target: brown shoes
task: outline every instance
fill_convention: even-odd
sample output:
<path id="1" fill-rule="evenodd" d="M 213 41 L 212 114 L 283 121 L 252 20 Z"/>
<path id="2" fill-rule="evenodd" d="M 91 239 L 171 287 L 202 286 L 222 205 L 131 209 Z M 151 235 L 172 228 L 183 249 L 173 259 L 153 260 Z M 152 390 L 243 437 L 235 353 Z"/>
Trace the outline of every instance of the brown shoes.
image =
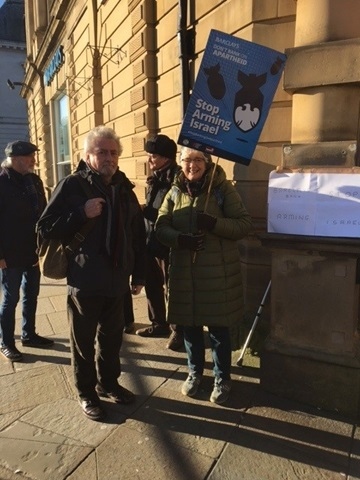
<path id="1" fill-rule="evenodd" d="M 110 390 L 105 389 L 102 385 L 98 384 L 96 386 L 96 394 L 100 396 L 109 398 L 118 404 L 124 404 L 124 405 L 132 403 L 135 401 L 135 395 L 124 387 L 117 385 Z M 84 398 L 79 400 L 80 405 L 85 416 L 89 419 L 95 421 L 102 421 L 106 417 L 106 413 L 103 409 L 100 403 L 100 399 L 98 399 L 95 394 L 94 398 Z"/>
<path id="2" fill-rule="evenodd" d="M 174 351 L 178 351 L 184 347 L 184 338 L 182 334 L 175 331 L 173 331 L 170 336 L 169 339 L 168 343 L 166 344 L 166 348 Z"/>
<path id="3" fill-rule="evenodd" d="M 130 391 L 123 387 L 119 385 L 109 390 L 105 389 L 102 385 L 98 384 L 96 386 L 96 391 L 99 396 L 109 398 L 118 404 L 129 404 L 135 402 L 135 395 Z"/>
<path id="4" fill-rule="evenodd" d="M 100 421 L 104 419 L 106 415 L 105 411 L 101 407 L 99 402 L 91 399 L 83 399 L 79 401 L 80 405 L 85 416 L 89 419 L 95 421 Z"/>
<path id="5" fill-rule="evenodd" d="M 123 331 L 123 332 L 128 334 L 133 333 L 135 329 L 134 324 L 135 323 L 130 323 L 126 325 L 125 324 Z"/>
<path id="6" fill-rule="evenodd" d="M 167 324 L 154 324 L 152 326 L 136 330 L 136 334 L 143 337 L 167 337 L 171 331 L 169 339 L 166 345 L 166 349 L 167 348 L 174 351 L 178 351 L 184 347 L 184 341 L 183 334 L 176 331 L 172 331 Z"/>
<path id="7" fill-rule="evenodd" d="M 155 324 L 155 325 L 149 327 L 138 329 L 136 332 L 137 335 L 144 337 L 167 337 L 169 334 L 170 330 L 168 324 L 162 325 Z"/>

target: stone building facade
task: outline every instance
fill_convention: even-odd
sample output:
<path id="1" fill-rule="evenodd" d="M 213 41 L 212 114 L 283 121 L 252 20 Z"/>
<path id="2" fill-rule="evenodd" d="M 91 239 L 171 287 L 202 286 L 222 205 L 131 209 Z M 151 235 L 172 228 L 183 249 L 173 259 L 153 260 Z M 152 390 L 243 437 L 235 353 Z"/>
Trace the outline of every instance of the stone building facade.
<path id="1" fill-rule="evenodd" d="M 228 176 L 235 182 L 254 221 L 254 233 L 240 244 L 244 276 L 246 309 L 254 313 L 271 276 L 271 255 L 261 242 L 261 233 L 266 231 L 268 173 L 278 167 L 350 167 L 355 164 L 355 156 L 347 157 L 346 165 L 341 162 L 343 148 L 355 142 L 359 133 L 359 90 L 360 2 L 356 0 L 81 0 L 27 0 L 26 7 L 27 61 L 24 82 L 22 93 L 29 103 L 31 139 L 40 145 L 39 169 L 49 194 L 58 180 L 75 168 L 82 155 L 83 138 L 88 130 L 98 124 L 105 124 L 114 128 L 121 136 L 124 149 L 120 162 L 121 168 L 136 183 L 136 192 L 141 202 L 144 198 L 146 171 L 145 141 L 147 136 L 160 132 L 177 140 L 184 113 L 211 28 L 287 53 L 288 58 L 282 81 L 278 88 L 252 160 L 249 167 L 219 159 Z M 272 312 L 282 319 L 287 292 L 274 288 Z M 274 348 L 280 356 L 274 368 L 278 368 L 288 351 L 277 344 Z M 354 290 L 349 301 L 358 305 L 358 290 Z M 287 252 L 285 264 L 298 261 Z M 350 335 L 355 335 L 353 319 L 348 326 Z M 320 348 L 314 339 L 310 347 L 314 352 Z M 300 345 L 297 354 L 301 356 L 306 349 Z M 322 361 L 333 346 L 328 345 Z M 321 344 L 321 332 L 317 332 Z"/>
<path id="2" fill-rule="evenodd" d="M 121 136 L 124 149 L 120 162 L 121 168 L 136 184 L 136 192 L 141 202 L 144 197 L 146 173 L 146 158 L 144 147 L 146 136 L 160 132 L 177 139 L 186 105 L 199 67 L 210 30 L 220 30 L 283 52 L 286 48 L 294 46 L 296 10 L 296 2 L 292 0 L 225 0 L 221 1 L 163 0 L 47 0 L 45 9 L 43 0 L 27 0 L 26 6 L 27 63 L 24 83 L 32 87 L 33 91 L 22 90 L 29 102 L 33 102 L 34 108 L 29 110 L 32 140 L 37 142 L 41 148 L 39 169 L 49 194 L 58 180 L 75 168 L 82 155 L 83 137 L 89 129 L 98 124 L 105 124 L 114 128 Z M 225 160 L 220 160 L 229 178 L 234 180 L 254 220 L 255 231 L 265 229 L 267 183 L 268 173 L 281 162 L 282 144 L 291 140 L 292 96 L 279 87 L 253 159 L 248 168 Z M 255 237 L 242 245 L 244 261 L 244 280 L 248 285 L 246 293 L 256 304 L 269 279 L 269 262 L 265 254 L 258 254 L 259 243 Z"/>

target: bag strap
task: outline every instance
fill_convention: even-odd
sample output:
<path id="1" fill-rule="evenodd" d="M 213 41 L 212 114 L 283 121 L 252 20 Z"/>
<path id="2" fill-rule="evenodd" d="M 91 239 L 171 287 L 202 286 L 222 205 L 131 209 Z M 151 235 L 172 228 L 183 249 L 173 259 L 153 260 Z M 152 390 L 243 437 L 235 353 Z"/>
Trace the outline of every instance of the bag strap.
<path id="1" fill-rule="evenodd" d="M 91 219 L 85 224 L 84 224 L 82 228 L 76 233 L 74 237 L 66 247 L 65 247 L 67 251 L 71 254 L 73 254 L 80 245 L 85 239 L 88 233 L 91 231 L 95 224 L 96 219 Z"/>
<path id="2" fill-rule="evenodd" d="M 68 245 L 64 248 L 72 255 L 80 245 L 85 239 L 87 235 L 93 228 L 98 218 L 92 218 L 87 221 L 75 235 Z M 74 177 L 78 179 L 79 184 L 82 188 L 88 198 L 93 198 L 93 193 L 86 181 L 80 176 L 82 175 L 74 174 Z"/>
<path id="3" fill-rule="evenodd" d="M 88 181 L 79 173 L 72 174 L 78 181 L 84 192 L 89 199 L 92 198 L 93 198 L 93 192 L 90 187 Z"/>

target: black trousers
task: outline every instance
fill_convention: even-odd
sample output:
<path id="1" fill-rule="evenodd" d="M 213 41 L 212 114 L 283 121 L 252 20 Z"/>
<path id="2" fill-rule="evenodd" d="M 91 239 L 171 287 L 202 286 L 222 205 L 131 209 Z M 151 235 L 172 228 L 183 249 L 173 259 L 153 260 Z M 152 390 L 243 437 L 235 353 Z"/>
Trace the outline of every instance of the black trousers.
<path id="1" fill-rule="evenodd" d="M 145 290 L 147 299 L 148 311 L 148 316 L 153 325 L 166 325 L 166 306 L 168 291 L 168 277 L 169 263 L 168 258 L 162 259 L 151 255 L 147 252 L 146 259 L 146 283 Z M 182 327 L 175 325 L 170 325 L 171 329 L 179 333 L 182 333 Z"/>
<path id="2" fill-rule="evenodd" d="M 166 325 L 166 302 L 168 278 L 168 259 L 161 259 L 148 254 L 146 256 L 146 284 L 145 289 L 147 300 L 149 320 L 154 324 L 161 325 Z"/>
<path id="3" fill-rule="evenodd" d="M 75 383 L 80 399 L 96 397 L 95 387 L 98 382 L 107 390 L 113 389 L 117 384 L 117 380 L 121 372 L 120 360 L 119 355 L 122 342 L 124 322 L 124 295 L 116 297 L 68 295 L 67 299 L 68 315 L 70 326 L 70 342 Z"/>
<path id="4" fill-rule="evenodd" d="M 132 295 L 130 287 L 129 287 L 124 297 L 124 320 L 125 326 L 127 326 L 131 325 L 135 321 L 133 309 L 133 302 Z"/>

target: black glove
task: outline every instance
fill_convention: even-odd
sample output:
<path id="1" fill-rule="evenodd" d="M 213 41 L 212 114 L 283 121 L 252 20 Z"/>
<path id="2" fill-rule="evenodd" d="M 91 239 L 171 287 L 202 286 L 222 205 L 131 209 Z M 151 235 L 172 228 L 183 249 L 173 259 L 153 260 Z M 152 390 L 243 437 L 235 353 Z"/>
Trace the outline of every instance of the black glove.
<path id="1" fill-rule="evenodd" d="M 143 214 L 146 219 L 154 223 L 156 222 L 158 214 L 158 209 L 149 206 L 145 206 L 143 210 Z"/>
<path id="2" fill-rule="evenodd" d="M 197 212 L 197 220 L 196 218 L 197 224 L 197 228 L 200 230 L 204 230 L 211 231 L 215 227 L 217 220 L 217 218 L 213 216 L 203 212 Z"/>
<path id="3" fill-rule="evenodd" d="M 204 248 L 204 234 L 194 234 L 196 235 L 188 234 L 180 234 L 178 238 L 178 244 L 180 248 L 187 249 L 192 251 L 196 251 L 203 250 Z"/>

